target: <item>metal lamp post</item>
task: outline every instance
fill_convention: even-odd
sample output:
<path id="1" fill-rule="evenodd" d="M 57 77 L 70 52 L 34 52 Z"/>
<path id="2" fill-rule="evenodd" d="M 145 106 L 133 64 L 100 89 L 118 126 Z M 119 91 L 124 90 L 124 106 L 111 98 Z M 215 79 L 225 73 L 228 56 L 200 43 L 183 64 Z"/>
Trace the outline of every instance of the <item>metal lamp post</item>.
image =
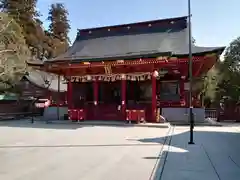
<path id="1" fill-rule="evenodd" d="M 192 40 L 191 23 L 191 0 L 188 0 L 188 21 L 189 25 L 188 30 L 189 28 L 189 113 L 190 129 L 190 140 L 188 144 L 194 144 L 193 139 L 194 120 L 193 110 L 192 101 L 192 80 L 193 82 L 192 71 L 193 62 L 192 53 Z"/>

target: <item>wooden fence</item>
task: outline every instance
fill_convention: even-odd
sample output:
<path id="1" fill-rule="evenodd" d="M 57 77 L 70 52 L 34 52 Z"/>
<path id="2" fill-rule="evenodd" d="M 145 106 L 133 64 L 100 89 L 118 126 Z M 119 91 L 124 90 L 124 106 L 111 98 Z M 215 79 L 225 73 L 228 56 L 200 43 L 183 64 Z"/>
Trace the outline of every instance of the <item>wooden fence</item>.
<path id="1" fill-rule="evenodd" d="M 217 114 L 217 109 L 215 108 L 206 108 L 205 111 L 205 118 L 210 118 L 216 120 L 217 120 L 218 112 Z"/>
<path id="2" fill-rule="evenodd" d="M 211 118 L 218 121 L 233 121 L 240 122 L 240 105 L 235 105 L 237 106 L 233 106 L 225 107 L 224 110 L 219 109 L 215 108 L 206 108 L 205 111 L 205 118 Z"/>

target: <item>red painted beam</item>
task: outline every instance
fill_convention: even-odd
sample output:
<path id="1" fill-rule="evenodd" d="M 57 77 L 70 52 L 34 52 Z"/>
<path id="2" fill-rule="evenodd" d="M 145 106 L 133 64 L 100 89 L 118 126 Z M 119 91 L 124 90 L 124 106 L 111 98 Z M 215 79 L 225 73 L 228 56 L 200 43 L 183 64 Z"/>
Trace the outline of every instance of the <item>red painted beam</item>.
<path id="1" fill-rule="evenodd" d="M 150 58 L 146 58 L 144 59 L 128 60 L 101 62 L 92 62 L 73 64 L 55 64 L 53 65 L 49 64 L 48 71 L 49 72 L 60 73 L 60 70 L 64 72 L 69 71 L 70 71 L 73 76 L 73 73 L 77 75 L 86 74 L 98 74 L 98 71 L 101 71 L 106 65 L 110 65 L 113 69 L 113 73 L 126 73 L 127 68 L 125 67 L 132 67 L 136 72 L 140 72 L 141 68 L 142 69 L 146 69 L 149 65 L 149 69 L 142 71 L 145 72 L 149 72 L 153 71 L 153 68 L 181 68 L 181 66 L 183 66 L 187 67 L 188 62 L 188 58 L 178 58 L 162 59 Z M 193 57 L 193 60 L 194 64 L 202 61 L 203 57 Z M 183 71 L 187 71 L 187 68 L 183 68 L 182 72 Z M 79 69 L 80 74 L 76 71 L 74 71 L 78 69 Z M 114 68 L 116 71 L 120 71 L 118 72 L 114 72 Z M 136 69 L 140 69 L 140 70 L 136 71 Z M 91 71 L 89 72 L 84 72 L 86 71 Z"/>

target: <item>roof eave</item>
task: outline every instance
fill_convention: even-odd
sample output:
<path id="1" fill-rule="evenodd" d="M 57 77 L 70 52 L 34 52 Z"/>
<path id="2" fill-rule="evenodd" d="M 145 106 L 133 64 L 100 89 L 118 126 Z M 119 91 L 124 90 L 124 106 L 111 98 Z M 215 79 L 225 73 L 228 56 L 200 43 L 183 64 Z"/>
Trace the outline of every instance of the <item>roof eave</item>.
<path id="1" fill-rule="evenodd" d="M 44 66 L 44 62 L 42 61 L 25 61 L 27 65 L 34 66 Z"/>
<path id="2" fill-rule="evenodd" d="M 195 56 L 201 56 L 211 53 L 216 53 L 217 55 L 221 55 L 225 49 L 227 47 L 223 46 L 221 47 L 217 47 L 217 48 L 212 50 L 199 52 L 195 53 L 192 54 Z M 190 54 L 186 53 L 188 54 L 175 54 L 172 56 L 183 57 L 187 56 Z"/>
<path id="3" fill-rule="evenodd" d="M 45 63 L 49 63 L 62 62 L 66 61 L 67 62 L 73 63 L 77 63 L 85 61 L 87 62 L 89 61 L 93 62 L 106 61 L 123 60 L 139 59 L 142 58 L 154 58 L 160 56 L 168 56 L 168 57 L 172 56 L 172 52 L 162 52 L 160 53 L 149 53 L 137 55 L 121 56 L 102 57 L 92 58 L 83 58 L 71 57 L 63 59 L 56 60 L 52 61 L 51 60 L 47 61 L 45 61 Z"/>

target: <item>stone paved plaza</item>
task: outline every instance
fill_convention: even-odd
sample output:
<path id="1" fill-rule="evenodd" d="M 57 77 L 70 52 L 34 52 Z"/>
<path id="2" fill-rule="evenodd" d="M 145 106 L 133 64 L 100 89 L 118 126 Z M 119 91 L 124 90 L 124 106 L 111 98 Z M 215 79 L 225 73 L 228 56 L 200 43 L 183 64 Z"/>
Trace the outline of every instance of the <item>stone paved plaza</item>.
<path id="1" fill-rule="evenodd" d="M 233 124 L 228 126 L 220 127 L 195 127 L 194 132 L 194 137 L 195 145 L 188 145 L 189 135 L 189 127 L 175 127 L 171 137 L 171 141 L 170 145 L 166 151 L 168 152 L 164 164 L 164 168 L 161 175 L 159 179 L 164 180 L 204 180 L 240 180 L 240 126 L 237 124 Z"/>
<path id="2" fill-rule="evenodd" d="M 137 127 L 101 126 L 85 126 L 66 124 L 51 124 L 37 123 L 32 125 L 28 122 L 0 122 L 0 179 L 5 180 L 50 180 L 54 179 L 61 180 L 121 180 L 130 180 L 134 179 L 143 180 L 149 179 L 154 172 L 154 168 L 165 138 L 163 137 L 168 133 L 168 128 L 159 128 Z"/>
<path id="3" fill-rule="evenodd" d="M 189 135 L 189 127 L 182 126 L 169 128 L 166 126 L 153 127 L 109 126 L 96 126 L 72 124 L 52 124 L 21 122 L 9 121 L 11 122 L 0 122 L 0 179 L 9 180 L 40 180 L 44 179 L 71 180 L 147 180 L 151 179 L 162 180 L 170 180 L 174 179 L 181 180 L 238 180 L 240 176 L 240 126 L 230 124 L 224 127 L 195 127 L 194 137 L 195 145 L 188 145 Z M 163 143 L 170 142 L 169 146 Z"/>

